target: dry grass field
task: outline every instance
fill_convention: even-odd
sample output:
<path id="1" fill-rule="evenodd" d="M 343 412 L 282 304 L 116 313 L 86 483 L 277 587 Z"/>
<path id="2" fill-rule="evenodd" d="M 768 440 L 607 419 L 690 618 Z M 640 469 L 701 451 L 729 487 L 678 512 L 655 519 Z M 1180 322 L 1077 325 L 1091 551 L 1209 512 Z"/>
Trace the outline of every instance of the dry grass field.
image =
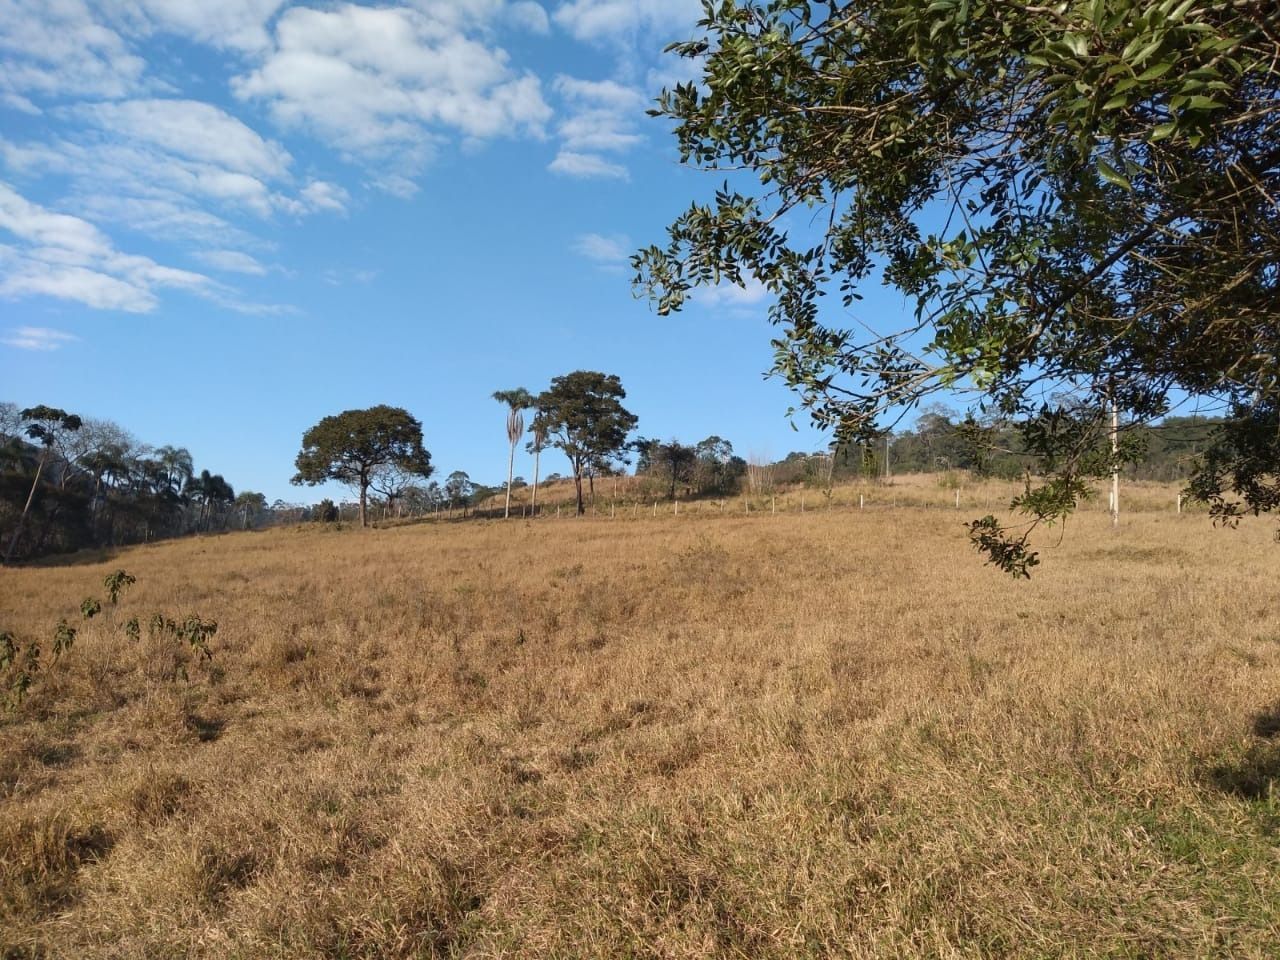
<path id="1" fill-rule="evenodd" d="M 755 513 L 420 524 L 361 532 L 313 526 L 172 542 L 0 573 L 0 627 L 49 647 L 59 617 L 81 625 L 75 646 L 0 723 L 0 955 L 8 957 L 1275 957 L 1280 950 L 1280 552 L 1267 522 L 1216 532 L 1203 516 L 1178 516 L 1163 510 L 1129 515 L 1116 535 L 1096 509 L 1040 540 L 1045 562 L 1032 581 L 1018 584 L 980 564 L 954 511 L 916 508 Z M 144 628 L 154 612 L 216 619 L 209 662 Z M 81 623 L 79 605 L 118 567 L 139 578 L 117 607 Z M 122 630 L 132 615 L 145 625 L 137 641 Z"/>

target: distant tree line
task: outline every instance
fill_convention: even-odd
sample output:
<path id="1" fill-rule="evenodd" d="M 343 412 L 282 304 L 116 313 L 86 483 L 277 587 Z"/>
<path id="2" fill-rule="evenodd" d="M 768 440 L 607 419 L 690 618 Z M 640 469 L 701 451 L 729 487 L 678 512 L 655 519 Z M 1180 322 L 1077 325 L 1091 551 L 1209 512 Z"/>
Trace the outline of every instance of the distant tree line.
<path id="1" fill-rule="evenodd" d="M 645 498 L 722 497 L 760 486 L 823 486 L 908 473 L 964 471 L 979 477 L 1019 479 L 1039 461 L 1027 436 L 1043 426 L 1034 422 L 983 422 L 936 405 L 925 409 L 909 428 L 814 453 L 794 452 L 777 462 L 745 461 L 725 438 L 714 435 L 696 443 L 631 436 L 639 420 L 621 404 L 626 395 L 618 377 L 594 371 L 578 371 L 554 378 L 540 394 L 517 388 L 493 393 L 506 410 L 507 483 L 488 487 L 456 469 L 439 482 L 423 439 L 422 424 L 404 409 L 382 405 L 325 417 L 303 435 L 294 484 L 343 483 L 357 496 L 355 504 L 267 502 L 262 493 L 235 491 L 221 475 L 196 469 L 185 447 L 146 445 L 117 424 L 43 406 L 19 410 L 13 403 L 0 403 L 0 548 L 6 561 L 89 547 L 121 545 L 199 532 L 253 528 L 278 523 L 419 516 L 443 510 L 468 512 L 504 493 L 503 516 L 510 516 L 512 491 L 531 486 L 530 505 L 536 513 L 542 453 L 549 447 L 561 451 L 569 462 L 577 512 L 594 493 L 596 478 L 625 474 L 633 455 Z M 1182 482 L 1194 475 L 1196 460 L 1212 447 L 1221 419 L 1185 415 L 1127 429 L 1125 442 L 1134 446 L 1125 471 L 1127 478 Z M 532 485 L 515 475 L 516 449 L 523 437 L 533 458 Z M 561 479 L 553 472 L 543 482 Z"/>
<path id="2" fill-rule="evenodd" d="M 86 548 L 129 544 L 192 533 L 260 525 L 268 511 L 264 495 L 244 490 L 238 495 L 222 476 L 203 469 L 197 473 L 189 450 L 174 446 L 150 447 L 113 421 L 81 417 L 58 408 L 43 406 L 20 409 L 13 403 L 0 403 L 0 548 L 6 561 Z"/>
<path id="3" fill-rule="evenodd" d="M 1041 464 L 1028 436 L 1041 426 L 1035 421 L 984 422 L 934 406 L 923 411 L 911 428 L 888 435 L 888 473 L 941 472 L 961 469 L 981 477 L 1018 479 Z M 1123 438 L 1130 451 L 1122 472 L 1125 479 L 1176 482 L 1187 481 L 1194 475 L 1198 459 L 1208 451 L 1223 421 L 1219 418 L 1196 416 L 1169 416 L 1155 424 L 1128 424 Z M 886 472 L 884 441 L 850 445 L 837 451 L 834 474 L 837 480 L 856 474 L 883 476 Z"/>

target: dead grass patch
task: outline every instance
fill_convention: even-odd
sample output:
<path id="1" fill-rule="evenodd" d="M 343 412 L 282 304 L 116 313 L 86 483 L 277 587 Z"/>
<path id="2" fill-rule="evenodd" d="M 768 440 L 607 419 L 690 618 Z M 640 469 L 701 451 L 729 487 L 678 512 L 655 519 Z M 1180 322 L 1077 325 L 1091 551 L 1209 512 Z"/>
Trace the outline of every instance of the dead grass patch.
<path id="1" fill-rule="evenodd" d="M 396 526 L 374 531 L 285 530 L 132 548 L 101 562 L 0 571 L 0 621 L 19 635 L 40 636 L 117 566 L 139 577 L 116 617 L 163 609 L 219 621 L 208 666 L 90 624 L 65 659 L 0 726 L 0 954 L 11 956 L 406 957 L 909 957 L 1272 956 L 1280 935 L 1280 720 L 1280 647 L 1272 602 L 1280 556 L 1263 526 L 1216 532 L 1199 516 L 1130 515 L 1118 536 L 1093 512 L 1041 543 L 1046 562 L 1032 582 L 1018 585 L 979 565 L 954 509 L 811 509 L 802 515 L 709 510 L 673 517 Z M 935 496 L 904 483 L 897 496 Z"/>

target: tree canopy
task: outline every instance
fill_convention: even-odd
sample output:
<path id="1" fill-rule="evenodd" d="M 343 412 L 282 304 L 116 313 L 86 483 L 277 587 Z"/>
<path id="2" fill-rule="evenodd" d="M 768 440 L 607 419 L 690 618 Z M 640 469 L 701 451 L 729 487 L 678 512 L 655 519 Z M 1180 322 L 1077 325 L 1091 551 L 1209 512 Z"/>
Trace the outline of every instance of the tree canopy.
<path id="1" fill-rule="evenodd" d="M 626 394 L 618 377 L 594 371 L 577 371 L 553 378 L 549 388 L 537 397 L 534 404 L 537 411 L 533 426 L 535 433 L 545 436 L 550 444 L 560 449 L 570 461 L 575 483 L 577 512 L 581 515 L 585 511 L 582 488 L 583 475 L 587 469 L 598 468 L 621 455 L 627 447 L 627 436 L 638 422 L 637 417 L 621 406 Z"/>
<path id="2" fill-rule="evenodd" d="M 44 404 L 20 410 L 16 404 L 0 401 L 0 540 L 9 556 L 24 559 L 91 546 L 112 546 L 227 526 L 230 500 L 221 495 L 232 488 L 219 476 L 203 472 L 218 483 L 203 488 L 196 478 L 191 453 L 177 446 L 150 447 L 114 421 L 78 416 Z"/>
<path id="3" fill-rule="evenodd" d="M 303 435 L 302 447 L 295 461 L 297 472 L 291 481 L 295 484 L 317 484 L 335 480 L 359 491 L 361 526 L 367 525 L 367 495 L 370 485 L 386 470 L 424 478 L 430 476 L 432 469 L 429 452 L 424 448 L 421 423 L 402 408 L 379 405 L 367 409 L 346 411 L 337 415 L 325 417 Z"/>
<path id="4" fill-rule="evenodd" d="M 726 181 L 711 203 L 694 203 L 670 226 L 668 242 L 635 255 L 636 285 L 655 299 L 660 313 L 679 309 L 695 285 L 760 281 L 774 294 L 775 370 L 799 392 L 800 406 L 844 444 L 872 440 L 891 419 L 933 395 L 966 389 L 978 414 L 1016 420 L 1045 480 L 1013 502 L 1036 522 L 1062 518 L 1086 492 L 1085 479 L 1117 465 L 1104 439 L 1113 404 L 1127 426 L 1151 422 L 1183 396 L 1230 415 L 1191 486 L 1223 519 L 1280 506 L 1280 204 L 1280 19 L 1271 3 L 1081 0 L 1030 5 L 998 0 L 866 0 L 846 4 L 773 1 L 707 3 L 697 36 L 672 48 L 701 65 L 700 80 L 664 91 L 654 113 L 673 120 L 682 160 L 707 169 L 754 172 L 759 186 Z M 915 310 L 904 329 L 888 330 L 857 316 L 856 303 L 877 280 L 903 294 Z M 1013 574 L 1035 562 L 1025 540 L 987 518 L 974 524 L 975 542 Z M 842 322 L 829 324 L 819 302 L 829 292 L 843 300 Z"/>

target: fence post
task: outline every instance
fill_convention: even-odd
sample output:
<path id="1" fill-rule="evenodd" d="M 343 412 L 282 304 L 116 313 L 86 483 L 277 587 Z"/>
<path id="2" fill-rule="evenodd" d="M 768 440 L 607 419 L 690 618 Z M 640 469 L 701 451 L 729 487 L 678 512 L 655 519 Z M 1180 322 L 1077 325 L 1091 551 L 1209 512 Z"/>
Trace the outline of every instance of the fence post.
<path id="1" fill-rule="evenodd" d="M 960 490 L 961 489 L 957 488 L 955 496 L 955 505 L 956 509 L 960 509 Z"/>
<path id="2" fill-rule="evenodd" d="M 864 509 L 864 495 L 860 494 L 859 499 L 859 508 L 860 510 Z"/>
<path id="3" fill-rule="evenodd" d="M 776 496 L 771 496 L 771 513 L 776 514 Z"/>

